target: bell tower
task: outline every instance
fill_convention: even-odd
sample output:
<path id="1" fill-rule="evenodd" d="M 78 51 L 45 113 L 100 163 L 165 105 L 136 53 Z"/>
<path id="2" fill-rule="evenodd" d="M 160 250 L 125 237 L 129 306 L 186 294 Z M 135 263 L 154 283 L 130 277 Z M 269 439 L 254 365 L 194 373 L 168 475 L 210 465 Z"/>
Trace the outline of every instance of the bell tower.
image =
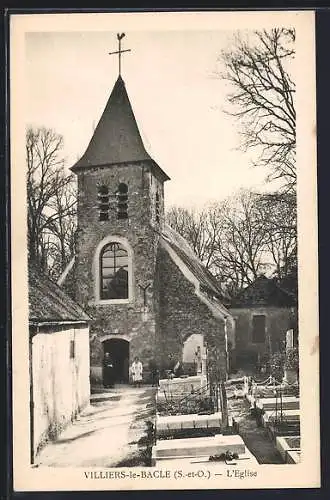
<path id="1" fill-rule="evenodd" d="M 164 184 L 169 178 L 151 157 L 145 149 L 123 80 L 120 72 L 105 108 L 87 148 L 84 154 L 71 169 L 78 177 L 78 226 L 76 243 L 75 280 L 75 298 L 86 310 L 92 318 L 91 365 L 91 376 L 99 377 L 105 351 L 114 358 L 118 382 L 127 380 L 128 363 L 137 355 L 146 363 L 154 358 L 155 331 L 158 297 L 158 287 L 155 276 L 156 256 L 159 237 L 164 220 Z M 120 44 L 123 34 L 119 40 L 119 62 L 122 51 Z"/>

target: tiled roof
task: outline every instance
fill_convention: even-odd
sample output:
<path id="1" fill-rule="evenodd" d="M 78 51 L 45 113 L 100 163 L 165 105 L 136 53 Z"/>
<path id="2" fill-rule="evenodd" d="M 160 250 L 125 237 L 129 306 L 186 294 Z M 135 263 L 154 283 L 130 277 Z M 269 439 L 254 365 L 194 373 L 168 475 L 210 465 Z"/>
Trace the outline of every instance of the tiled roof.
<path id="1" fill-rule="evenodd" d="M 230 307 L 234 308 L 237 307 L 260 306 L 290 307 L 295 305 L 295 298 L 293 295 L 279 287 L 273 279 L 270 279 L 262 275 L 258 277 L 255 281 L 240 292 L 237 296 L 232 299 Z"/>
<path id="2" fill-rule="evenodd" d="M 211 295 L 213 295 L 225 303 L 226 299 L 216 279 L 206 268 L 199 259 L 185 239 L 168 225 L 166 223 L 162 232 L 162 238 L 166 241 L 179 257 L 192 273 L 198 280 L 202 288 L 203 288 Z"/>
<path id="3" fill-rule="evenodd" d="M 57 322 L 78 322 L 76 321 L 86 322 L 90 320 L 88 316 L 79 305 L 75 302 L 57 285 L 44 274 L 39 273 L 34 266 L 30 265 L 29 268 L 29 321 L 34 323 Z"/>
<path id="4" fill-rule="evenodd" d="M 97 166 L 108 166 L 114 164 L 138 162 L 148 161 L 157 174 L 164 180 L 170 179 L 167 175 L 154 161 L 147 152 L 144 146 L 133 111 L 128 96 L 123 79 L 119 76 L 114 86 L 108 101 L 88 146 L 84 154 L 72 168 L 75 172 L 82 168 Z"/>

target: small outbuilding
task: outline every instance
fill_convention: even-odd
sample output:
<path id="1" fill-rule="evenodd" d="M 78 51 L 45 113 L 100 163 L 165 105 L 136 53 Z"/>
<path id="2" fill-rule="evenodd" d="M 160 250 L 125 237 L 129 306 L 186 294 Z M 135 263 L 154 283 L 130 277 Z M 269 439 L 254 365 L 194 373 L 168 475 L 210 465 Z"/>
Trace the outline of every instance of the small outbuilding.
<path id="1" fill-rule="evenodd" d="M 294 296 L 279 286 L 275 280 L 262 275 L 233 298 L 229 309 L 235 321 L 236 345 L 236 358 L 237 368 L 244 368 L 250 365 L 255 367 L 271 355 L 285 348 L 286 333 L 289 329 L 294 331 L 294 342 L 297 343 L 297 304 Z"/>
<path id="2" fill-rule="evenodd" d="M 90 402 L 90 379 L 89 326 L 89 318 L 81 308 L 58 286 L 34 267 L 29 266 L 29 324 L 30 368 L 30 402 L 31 462 L 33 463 L 36 455 L 47 441 L 55 439 L 66 426 L 77 417 L 80 412 Z"/>

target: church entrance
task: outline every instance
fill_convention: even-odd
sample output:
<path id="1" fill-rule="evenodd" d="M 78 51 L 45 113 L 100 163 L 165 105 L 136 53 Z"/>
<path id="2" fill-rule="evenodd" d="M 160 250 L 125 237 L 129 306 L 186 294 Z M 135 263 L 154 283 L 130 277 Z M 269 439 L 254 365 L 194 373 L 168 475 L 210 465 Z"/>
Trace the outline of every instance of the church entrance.
<path id="1" fill-rule="evenodd" d="M 113 383 L 129 383 L 129 342 L 123 339 L 112 338 L 104 341 L 103 346 L 104 357 L 109 356 L 112 362 L 113 366 Z"/>

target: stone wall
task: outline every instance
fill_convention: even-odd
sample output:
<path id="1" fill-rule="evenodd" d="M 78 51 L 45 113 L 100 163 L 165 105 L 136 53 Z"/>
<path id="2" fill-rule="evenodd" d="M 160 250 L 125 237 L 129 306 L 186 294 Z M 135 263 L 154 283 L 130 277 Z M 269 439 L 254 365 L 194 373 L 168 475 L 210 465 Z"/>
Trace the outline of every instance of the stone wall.
<path id="1" fill-rule="evenodd" d="M 157 343 L 160 347 L 158 354 L 158 363 L 162 364 L 172 357 L 177 360 L 182 360 L 182 350 L 184 341 L 192 334 L 203 334 L 208 346 L 209 362 L 215 366 L 219 376 L 224 377 L 226 370 L 224 320 L 214 316 L 209 308 L 196 294 L 195 285 L 188 280 L 164 248 L 160 246 L 158 250 L 157 265 L 157 274 L 159 281 L 159 310 L 157 316 Z"/>
<path id="2" fill-rule="evenodd" d="M 286 331 L 293 327 L 292 322 L 292 314 L 289 308 L 265 307 L 251 307 L 247 308 L 234 308 L 229 310 L 235 319 L 236 341 L 236 355 L 239 360 L 249 356 L 249 353 L 256 356 L 259 352 L 260 355 L 272 353 L 278 351 L 281 343 L 285 342 Z M 265 315 L 266 319 L 266 334 L 264 343 L 254 343 L 252 337 L 252 319 L 254 315 Z"/>
<path id="3" fill-rule="evenodd" d="M 156 260 L 156 251 L 159 235 L 159 225 L 155 216 L 155 195 L 158 190 L 160 201 L 161 224 L 164 217 L 163 199 L 164 195 L 163 183 L 151 173 L 147 163 L 113 165 L 108 168 L 92 168 L 78 174 L 78 226 L 75 271 L 75 298 L 92 318 L 91 331 L 91 368 L 100 366 L 103 356 L 103 350 L 100 337 L 108 334 L 129 336 L 130 344 L 130 363 L 137 354 L 147 367 L 150 360 L 154 358 L 155 338 L 155 287 L 154 281 Z M 95 251 L 101 241 L 110 236 L 122 238 L 132 250 L 132 283 L 130 299 L 125 303 L 117 303 L 105 304 L 97 299 L 96 279 L 99 271 L 95 256 Z M 128 185 L 128 219 L 117 220 L 115 193 L 120 182 Z M 97 190 L 99 184 L 105 184 L 109 187 L 110 199 L 109 221 L 99 221 Z M 148 286 L 145 300 L 142 288 Z"/>
<path id="4" fill-rule="evenodd" d="M 56 438 L 65 427 L 89 402 L 90 393 L 89 372 L 89 333 L 88 328 L 71 329 L 51 331 L 34 335 L 31 341 L 31 377 L 33 404 L 33 444 L 34 456 L 47 440 Z M 74 352 L 70 352 L 70 341 L 74 341 Z"/>
<path id="5" fill-rule="evenodd" d="M 222 374 L 225 369 L 224 319 L 215 317 L 207 305 L 195 294 L 195 285 L 189 281 L 160 245 L 159 234 L 164 218 L 164 196 L 163 183 L 153 175 L 146 163 L 114 165 L 108 168 L 91 168 L 78 174 L 78 224 L 76 258 L 74 270 L 75 298 L 92 319 L 91 328 L 91 371 L 99 381 L 103 352 L 102 340 L 108 335 L 115 336 L 125 336 L 129 342 L 129 363 L 137 354 L 147 370 L 151 361 L 163 367 L 182 357 L 183 342 L 192 334 L 203 334 L 210 348 L 210 356 Z M 99 300 L 97 282 L 99 274 L 97 250 L 110 237 L 125 242 L 131 253 L 131 291 L 129 299 L 123 303 L 106 303 Z M 120 182 L 128 185 L 128 220 L 117 220 L 115 193 Z M 104 184 L 109 187 L 110 197 L 109 221 L 99 221 L 98 200 L 98 185 Z M 155 200 L 157 191 L 159 195 L 160 223 L 156 221 Z M 143 289 L 147 286 L 145 301 Z"/>

